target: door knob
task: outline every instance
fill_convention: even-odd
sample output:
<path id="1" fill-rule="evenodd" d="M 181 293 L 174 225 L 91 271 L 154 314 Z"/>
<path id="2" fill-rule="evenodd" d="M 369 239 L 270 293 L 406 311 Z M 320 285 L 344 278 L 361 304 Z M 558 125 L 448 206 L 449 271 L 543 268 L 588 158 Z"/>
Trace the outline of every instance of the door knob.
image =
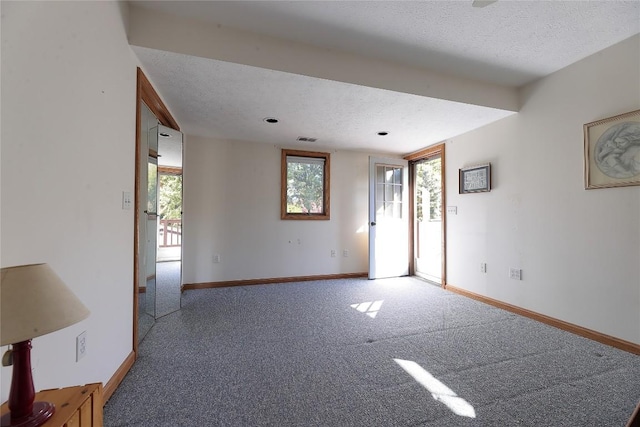
<path id="1" fill-rule="evenodd" d="M 374 222 L 373 220 L 370 224 L 371 226 L 375 226 L 376 224 L 375 220 Z"/>

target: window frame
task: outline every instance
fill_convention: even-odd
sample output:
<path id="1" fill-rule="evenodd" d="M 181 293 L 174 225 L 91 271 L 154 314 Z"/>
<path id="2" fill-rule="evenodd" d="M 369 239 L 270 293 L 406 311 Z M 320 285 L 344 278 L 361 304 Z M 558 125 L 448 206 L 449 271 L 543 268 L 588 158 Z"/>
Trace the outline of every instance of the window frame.
<path id="1" fill-rule="evenodd" d="M 330 153 L 324 152 L 317 152 L 288 149 L 282 149 L 281 154 L 281 220 L 330 220 Z M 314 159 L 324 159 L 323 174 L 323 213 L 291 213 L 287 212 L 287 180 L 288 164 L 287 157 L 298 157 Z"/>

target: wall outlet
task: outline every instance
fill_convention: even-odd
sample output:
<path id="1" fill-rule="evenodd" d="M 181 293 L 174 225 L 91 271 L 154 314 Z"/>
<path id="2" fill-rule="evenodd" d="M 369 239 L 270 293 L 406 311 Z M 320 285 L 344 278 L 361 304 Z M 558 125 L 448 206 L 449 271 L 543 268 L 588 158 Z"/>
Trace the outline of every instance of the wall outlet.
<path id="1" fill-rule="evenodd" d="M 76 337 L 76 362 L 77 362 L 85 356 L 87 351 L 87 342 L 86 331 L 83 331 L 81 334 Z"/>
<path id="2" fill-rule="evenodd" d="M 515 280 L 522 280 L 522 270 L 514 268 L 510 268 L 509 271 L 509 278 Z"/>
<path id="3" fill-rule="evenodd" d="M 216 264 L 221 262 L 221 256 L 218 254 L 214 254 L 213 257 L 213 263 L 217 263 Z"/>
<path id="4" fill-rule="evenodd" d="M 346 248 L 344 251 L 343 249 L 343 257 L 347 257 L 349 256 L 349 252 Z"/>
<path id="5" fill-rule="evenodd" d="M 336 250 L 332 249 L 330 253 L 332 258 L 335 257 L 336 257 Z"/>
<path id="6" fill-rule="evenodd" d="M 483 262 L 481 263 L 480 264 L 480 272 L 482 273 L 486 273 L 487 271 L 487 264 Z"/>

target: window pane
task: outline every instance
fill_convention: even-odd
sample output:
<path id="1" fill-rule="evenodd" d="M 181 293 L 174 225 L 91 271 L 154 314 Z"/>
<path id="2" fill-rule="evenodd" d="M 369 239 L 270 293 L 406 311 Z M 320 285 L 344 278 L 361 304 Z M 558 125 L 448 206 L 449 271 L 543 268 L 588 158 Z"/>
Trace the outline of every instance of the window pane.
<path id="1" fill-rule="evenodd" d="M 376 200 L 380 201 L 384 201 L 384 197 L 385 185 L 383 184 L 377 184 L 376 187 Z"/>
<path id="2" fill-rule="evenodd" d="M 383 166 L 377 166 L 376 171 L 376 183 L 384 183 L 385 181 L 385 167 Z"/>
<path id="3" fill-rule="evenodd" d="M 287 213 L 323 213 L 323 206 L 324 164 L 317 162 L 306 162 L 290 161 L 288 158 L 287 165 Z"/>
<path id="4" fill-rule="evenodd" d="M 394 176 L 393 168 L 391 167 L 385 167 L 385 182 L 390 184 L 393 183 L 393 174 Z"/>
<path id="5" fill-rule="evenodd" d="M 385 190 L 385 196 L 384 200 L 387 201 L 393 201 L 394 199 L 394 186 L 392 185 L 387 184 Z"/>
<path id="6" fill-rule="evenodd" d="M 393 177 L 393 182 L 396 184 L 402 184 L 402 169 L 400 168 L 394 168 L 393 173 L 394 179 Z"/>
<path id="7" fill-rule="evenodd" d="M 394 195 L 393 200 L 395 202 L 402 202 L 402 187 L 399 185 L 394 185 L 393 188 Z"/>

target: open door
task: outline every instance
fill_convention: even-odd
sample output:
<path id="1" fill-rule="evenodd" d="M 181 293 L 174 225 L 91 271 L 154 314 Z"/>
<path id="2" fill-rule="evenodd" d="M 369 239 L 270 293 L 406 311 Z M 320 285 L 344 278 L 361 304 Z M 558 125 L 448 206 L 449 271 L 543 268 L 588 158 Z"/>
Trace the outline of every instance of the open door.
<path id="1" fill-rule="evenodd" d="M 423 278 L 444 288 L 446 284 L 446 217 L 444 208 L 446 204 L 445 143 L 429 146 L 404 158 L 410 162 L 409 172 L 411 176 L 412 208 L 410 209 L 412 217 L 412 232 L 413 237 L 411 273 Z"/>
<path id="2" fill-rule="evenodd" d="M 443 195 L 441 154 L 438 152 L 431 156 L 412 163 L 413 179 L 413 195 L 414 207 L 413 211 L 414 249 L 414 265 L 415 275 L 443 286 L 443 265 L 444 232 L 442 224 L 443 217 L 442 200 Z"/>
<path id="3" fill-rule="evenodd" d="M 409 255 L 408 182 L 407 161 L 400 159 L 378 158 L 370 157 L 369 188 L 369 279 L 404 276 L 409 274 Z"/>

